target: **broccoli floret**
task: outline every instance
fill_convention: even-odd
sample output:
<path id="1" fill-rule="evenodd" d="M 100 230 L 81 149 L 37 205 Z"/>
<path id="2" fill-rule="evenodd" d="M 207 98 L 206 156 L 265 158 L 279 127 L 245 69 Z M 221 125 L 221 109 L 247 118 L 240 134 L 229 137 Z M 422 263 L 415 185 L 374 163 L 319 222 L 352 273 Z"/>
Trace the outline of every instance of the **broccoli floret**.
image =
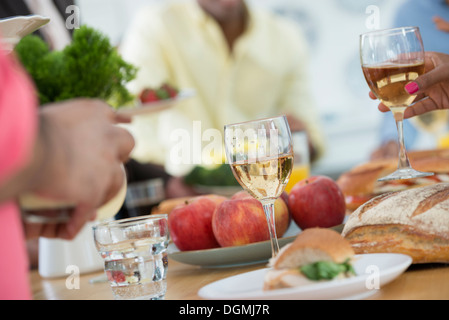
<path id="1" fill-rule="evenodd" d="M 114 107 L 119 107 L 133 100 L 133 97 L 126 88 L 126 84 L 135 78 L 137 69 L 123 60 L 117 51 L 110 43 L 109 38 L 92 28 L 85 26 L 74 31 L 72 43 L 60 51 L 50 51 L 45 42 L 37 36 L 29 35 L 21 40 L 15 49 L 19 59 L 34 81 L 39 94 L 41 104 L 81 97 L 103 99 Z"/>

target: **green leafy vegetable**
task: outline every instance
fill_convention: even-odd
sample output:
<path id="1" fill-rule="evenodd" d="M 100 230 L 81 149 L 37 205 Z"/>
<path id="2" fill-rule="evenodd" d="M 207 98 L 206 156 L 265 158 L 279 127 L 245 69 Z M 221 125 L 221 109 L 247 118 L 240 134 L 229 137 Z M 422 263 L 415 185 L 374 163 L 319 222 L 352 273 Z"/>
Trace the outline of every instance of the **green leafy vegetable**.
<path id="1" fill-rule="evenodd" d="M 110 43 L 109 38 L 92 28 L 85 26 L 74 31 L 72 43 L 60 51 L 51 51 L 45 42 L 40 38 L 34 35 L 26 36 L 20 41 L 15 50 L 21 62 L 34 81 L 37 88 L 41 104 L 81 97 L 90 98 L 98 98 L 106 101 L 115 107 L 123 106 L 135 98 L 127 91 L 126 84 L 135 78 L 137 69 L 123 60 L 117 51 Z"/>
<path id="2" fill-rule="evenodd" d="M 219 186 L 240 186 L 235 178 L 229 165 L 224 164 L 218 166 L 214 168 L 207 168 L 199 166 L 194 167 L 192 171 L 184 177 L 184 182 L 189 185 Z"/>
<path id="3" fill-rule="evenodd" d="M 306 265 L 301 267 L 300 270 L 308 279 L 316 281 L 325 279 L 326 280 L 330 280 L 342 273 L 347 274 L 356 274 L 352 266 L 349 261 L 339 264 L 334 262 L 328 261 L 322 261 L 311 264 Z"/>

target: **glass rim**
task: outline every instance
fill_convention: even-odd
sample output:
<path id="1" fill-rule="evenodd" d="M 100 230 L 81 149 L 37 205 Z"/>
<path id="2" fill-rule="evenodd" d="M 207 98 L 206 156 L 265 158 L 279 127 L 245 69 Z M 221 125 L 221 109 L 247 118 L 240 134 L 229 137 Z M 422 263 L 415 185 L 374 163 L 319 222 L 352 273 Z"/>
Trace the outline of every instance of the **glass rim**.
<path id="1" fill-rule="evenodd" d="M 401 30 L 405 30 L 406 32 L 410 32 L 414 30 L 420 32 L 420 30 L 418 26 L 405 26 L 401 27 L 387 28 L 383 29 L 375 30 L 370 31 L 360 34 L 360 37 L 367 36 L 365 35 L 380 34 L 378 35 L 384 34 L 388 32 L 392 32 Z"/>
<path id="2" fill-rule="evenodd" d="M 138 224 L 143 223 L 147 221 L 151 221 L 164 219 L 167 220 L 168 218 L 168 214 L 151 214 L 149 215 L 141 216 L 125 218 L 126 219 L 113 220 L 109 220 L 101 221 L 93 226 L 94 230 L 105 227 L 108 228 L 123 228 Z"/>
<path id="3" fill-rule="evenodd" d="M 286 115 L 280 115 L 278 116 L 269 117 L 258 119 L 245 121 L 236 123 L 228 124 L 224 126 L 225 129 L 229 127 L 237 126 L 251 123 L 260 122 L 274 119 L 283 118 L 287 123 L 288 125 L 288 122 L 286 118 Z"/>

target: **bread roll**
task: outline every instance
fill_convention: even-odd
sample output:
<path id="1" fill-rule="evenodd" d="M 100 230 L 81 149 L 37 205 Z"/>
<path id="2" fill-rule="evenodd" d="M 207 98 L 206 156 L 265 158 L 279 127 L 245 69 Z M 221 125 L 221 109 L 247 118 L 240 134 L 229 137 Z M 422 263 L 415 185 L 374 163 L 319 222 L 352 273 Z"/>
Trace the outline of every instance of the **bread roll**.
<path id="1" fill-rule="evenodd" d="M 293 242 L 284 246 L 275 258 L 270 260 L 270 264 L 273 268 L 266 273 L 264 280 L 264 290 L 269 290 L 301 286 L 318 283 L 317 281 L 309 280 L 301 271 L 301 267 L 319 262 L 333 262 L 337 264 L 350 263 L 354 255 L 354 251 L 349 242 L 334 230 L 322 228 L 310 228 L 301 232 Z M 338 275 L 337 278 L 346 277 L 354 276 L 346 272 Z M 328 280 L 319 280 L 323 282 Z"/>
<path id="2" fill-rule="evenodd" d="M 380 253 L 385 252 L 406 254 L 412 257 L 414 263 L 449 262 L 449 183 L 440 183 L 436 184 L 397 192 L 386 193 L 369 201 L 354 211 L 348 219 L 343 230 L 342 234 L 351 244 L 357 254 L 370 253 Z"/>
<path id="3" fill-rule="evenodd" d="M 320 261 L 332 261 L 338 263 L 342 263 L 353 257 L 354 251 L 348 241 L 343 238 L 339 233 L 331 229 L 321 228 L 310 228 L 301 232 L 293 242 L 283 247 L 281 251 L 276 258 L 270 260 L 270 265 L 277 269 L 294 268 Z"/>
<path id="4" fill-rule="evenodd" d="M 174 198 L 165 200 L 161 202 L 158 206 L 153 208 L 152 210 L 152 214 L 170 214 L 173 209 L 177 207 L 177 206 L 185 203 L 194 197 L 181 197 L 179 198 Z"/>
<path id="5" fill-rule="evenodd" d="M 345 196 L 347 209 L 351 212 L 355 210 L 361 205 L 374 197 L 387 192 L 404 190 L 417 187 L 443 182 L 449 182 L 449 149 L 441 149 L 437 150 L 430 150 L 410 152 L 409 156 L 411 164 L 416 170 L 435 173 L 435 175 L 428 177 L 404 180 L 382 181 L 378 181 L 378 179 L 391 173 L 397 169 L 397 158 L 382 160 L 372 161 L 358 165 L 338 178 L 337 183 Z"/>

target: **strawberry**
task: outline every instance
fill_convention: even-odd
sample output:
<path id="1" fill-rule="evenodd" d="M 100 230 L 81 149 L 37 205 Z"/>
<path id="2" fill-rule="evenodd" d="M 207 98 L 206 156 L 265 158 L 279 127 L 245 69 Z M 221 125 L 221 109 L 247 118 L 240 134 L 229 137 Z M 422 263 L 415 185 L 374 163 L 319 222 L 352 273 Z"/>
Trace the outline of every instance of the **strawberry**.
<path id="1" fill-rule="evenodd" d="M 126 278 L 123 272 L 121 271 L 107 271 L 107 277 L 109 281 L 119 283 L 126 281 Z"/>
<path id="2" fill-rule="evenodd" d="M 170 98 L 173 98 L 177 96 L 178 92 L 178 90 L 174 87 L 168 84 L 164 84 L 160 87 L 163 89 L 167 92 Z"/>
<path id="3" fill-rule="evenodd" d="M 143 103 L 149 103 L 167 99 L 174 98 L 178 95 L 178 90 L 174 87 L 166 83 L 162 84 L 158 89 L 145 88 L 141 93 L 139 97 L 140 101 Z"/>
<path id="4" fill-rule="evenodd" d="M 144 89 L 141 93 L 139 98 L 142 103 L 149 103 L 154 102 L 159 100 L 158 96 L 156 91 L 152 89 Z"/>

